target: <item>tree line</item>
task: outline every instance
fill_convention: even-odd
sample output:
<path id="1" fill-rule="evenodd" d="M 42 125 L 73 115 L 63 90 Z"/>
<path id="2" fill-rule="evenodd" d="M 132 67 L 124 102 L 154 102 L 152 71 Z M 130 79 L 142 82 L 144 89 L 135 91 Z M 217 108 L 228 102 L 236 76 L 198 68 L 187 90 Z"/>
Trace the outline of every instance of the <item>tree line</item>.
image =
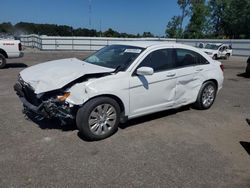
<path id="1" fill-rule="evenodd" d="M 250 0 L 178 0 L 177 2 L 180 9 L 179 15 L 173 16 L 167 25 L 166 30 L 166 36 L 170 38 L 220 38 L 239 39 L 243 39 L 250 38 Z"/>
<path id="2" fill-rule="evenodd" d="M 154 35 L 150 32 L 145 32 L 142 34 L 137 34 L 137 35 L 125 33 L 123 32 L 121 33 L 110 28 L 106 31 L 102 32 L 103 31 L 98 31 L 94 29 L 80 28 L 76 28 L 76 29 L 70 26 L 65 25 L 47 24 L 40 24 L 24 22 L 20 22 L 14 25 L 13 25 L 9 22 L 5 22 L 0 24 L 0 33 L 7 34 L 11 34 L 15 36 L 18 36 L 22 34 L 34 34 L 52 36 L 77 36 L 98 37 L 116 37 L 121 38 L 121 37 L 125 38 L 146 37 L 154 37 Z"/>

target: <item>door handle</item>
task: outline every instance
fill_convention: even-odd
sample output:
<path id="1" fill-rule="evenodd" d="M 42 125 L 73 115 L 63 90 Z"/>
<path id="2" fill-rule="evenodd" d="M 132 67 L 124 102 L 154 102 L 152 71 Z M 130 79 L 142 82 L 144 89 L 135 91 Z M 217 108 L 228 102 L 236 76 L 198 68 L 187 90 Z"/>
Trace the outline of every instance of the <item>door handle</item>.
<path id="1" fill-rule="evenodd" d="M 175 73 L 171 73 L 167 74 L 167 77 L 173 77 L 177 74 Z"/>

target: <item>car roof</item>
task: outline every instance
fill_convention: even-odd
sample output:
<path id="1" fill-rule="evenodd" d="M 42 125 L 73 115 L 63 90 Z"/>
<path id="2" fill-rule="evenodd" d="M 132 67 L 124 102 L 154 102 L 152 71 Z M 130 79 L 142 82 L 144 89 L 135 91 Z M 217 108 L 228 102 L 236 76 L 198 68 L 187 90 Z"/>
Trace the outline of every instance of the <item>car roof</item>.
<path id="1" fill-rule="evenodd" d="M 120 42 L 112 45 L 122 45 L 135 46 L 141 48 L 147 48 L 153 46 L 158 46 L 167 45 L 172 46 L 173 44 L 177 44 L 173 42 L 163 41 L 123 41 L 125 42 Z"/>
<path id="2" fill-rule="evenodd" d="M 137 47 L 142 48 L 146 48 L 153 47 L 151 48 L 158 47 L 167 47 L 184 48 L 195 48 L 192 46 L 183 44 L 174 42 L 164 41 L 123 41 L 125 42 L 121 42 L 113 44 L 111 45 L 124 45 Z"/>
<path id="3" fill-rule="evenodd" d="M 224 44 L 222 43 L 207 43 L 207 44 L 220 46 Z"/>

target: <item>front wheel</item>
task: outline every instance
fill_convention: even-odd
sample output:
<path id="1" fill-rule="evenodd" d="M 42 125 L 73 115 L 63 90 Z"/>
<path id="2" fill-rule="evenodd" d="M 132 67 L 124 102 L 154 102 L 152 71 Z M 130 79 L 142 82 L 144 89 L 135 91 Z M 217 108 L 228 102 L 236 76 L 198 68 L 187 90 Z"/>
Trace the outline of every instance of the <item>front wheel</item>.
<path id="1" fill-rule="evenodd" d="M 197 109 L 203 110 L 208 109 L 212 106 L 216 97 L 217 89 L 217 88 L 214 82 L 210 81 L 204 83 L 201 88 L 196 101 L 194 105 Z"/>
<path id="2" fill-rule="evenodd" d="M 114 99 L 107 97 L 99 97 L 93 99 L 89 101 L 83 106 L 81 107 L 77 113 L 76 119 L 76 123 L 79 130 L 82 135 L 89 140 L 100 140 L 108 137 L 115 133 L 117 131 L 120 118 L 120 108 L 118 104 Z"/>
<path id="3" fill-rule="evenodd" d="M 0 55 L 0 69 L 5 67 L 6 63 L 6 61 L 5 57 L 1 54 Z"/>

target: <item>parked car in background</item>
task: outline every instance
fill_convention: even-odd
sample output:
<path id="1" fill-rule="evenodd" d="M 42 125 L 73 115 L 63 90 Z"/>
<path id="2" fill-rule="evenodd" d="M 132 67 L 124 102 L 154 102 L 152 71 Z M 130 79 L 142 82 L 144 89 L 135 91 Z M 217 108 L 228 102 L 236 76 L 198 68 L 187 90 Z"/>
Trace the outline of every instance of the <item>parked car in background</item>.
<path id="1" fill-rule="evenodd" d="M 0 39 L 0 69 L 5 67 L 6 63 L 6 59 L 11 58 L 18 58 L 23 56 L 22 47 L 21 42 L 19 40 L 9 39 Z"/>
<path id="2" fill-rule="evenodd" d="M 203 49 L 201 49 L 211 57 L 214 59 L 224 58 L 225 59 L 229 59 L 230 56 L 232 56 L 232 52 L 233 53 L 231 45 L 219 43 L 207 43 Z"/>
<path id="3" fill-rule="evenodd" d="M 196 43 L 196 47 L 200 48 L 204 48 L 205 47 L 205 43 L 198 43 L 197 45 Z"/>
<path id="4" fill-rule="evenodd" d="M 247 61 L 246 72 L 246 74 L 250 75 L 250 56 Z"/>
<path id="5" fill-rule="evenodd" d="M 105 47 L 82 61 L 77 58 L 57 60 L 32 66 L 21 71 L 17 82 L 14 87 L 24 106 L 24 112 L 28 113 L 31 112 L 46 118 L 57 118 L 64 122 L 68 119 L 76 120 L 77 126 L 82 134 L 87 138 L 91 140 L 99 140 L 107 137 L 113 134 L 118 128 L 118 123 L 127 121 L 126 120 L 168 109 L 177 108 L 181 106 L 194 103 L 198 109 L 207 109 L 211 107 L 214 102 L 218 91 L 222 88 L 223 78 L 223 67 L 220 62 L 212 59 L 206 54 L 197 48 L 185 45 L 174 43 L 150 42 L 126 42 L 119 45 L 112 45 Z"/>

